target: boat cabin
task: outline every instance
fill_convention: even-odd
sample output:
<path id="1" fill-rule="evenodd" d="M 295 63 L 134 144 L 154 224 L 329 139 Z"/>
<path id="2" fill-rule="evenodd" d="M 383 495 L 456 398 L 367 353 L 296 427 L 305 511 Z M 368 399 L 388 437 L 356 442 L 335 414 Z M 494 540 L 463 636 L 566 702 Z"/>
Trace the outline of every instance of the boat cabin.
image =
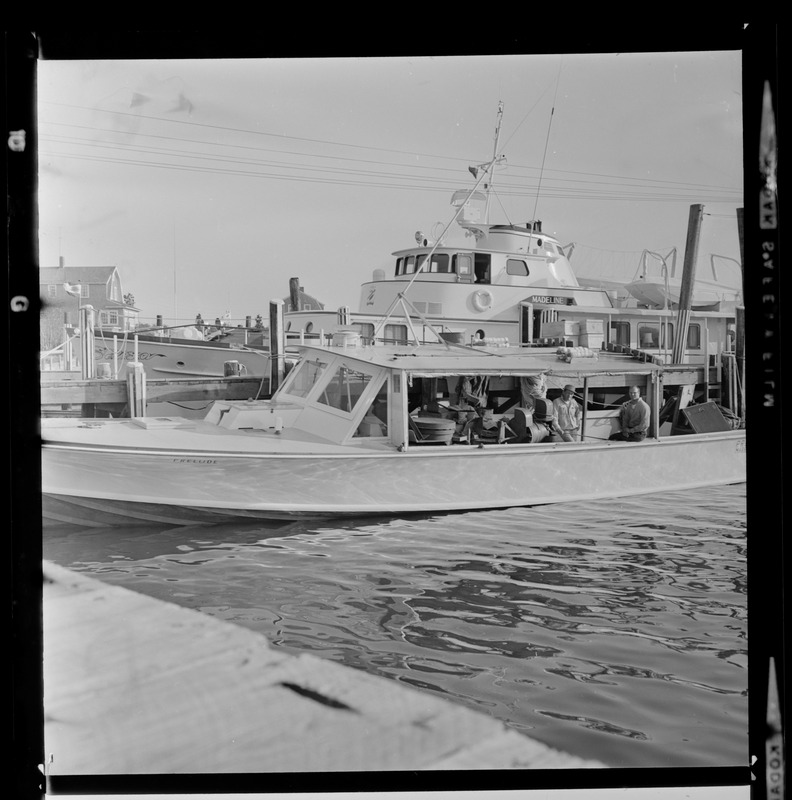
<path id="1" fill-rule="evenodd" d="M 440 345 L 404 346 L 365 346 L 356 341 L 351 346 L 303 347 L 301 358 L 269 401 L 218 401 L 206 418 L 224 428 L 267 431 L 287 439 L 365 448 L 404 450 L 426 444 L 520 444 L 552 441 L 534 416 L 536 397 L 551 400 L 572 382 L 584 413 L 583 441 L 603 441 L 617 429 L 618 411 L 631 386 L 638 385 L 653 414 L 650 436 L 672 433 L 660 414 L 683 383 L 693 389 L 702 382 L 702 369 L 688 368 L 674 374 L 673 385 L 663 385 L 662 366 L 615 354 L 562 360 L 558 353 L 512 348 L 505 350 Z"/>

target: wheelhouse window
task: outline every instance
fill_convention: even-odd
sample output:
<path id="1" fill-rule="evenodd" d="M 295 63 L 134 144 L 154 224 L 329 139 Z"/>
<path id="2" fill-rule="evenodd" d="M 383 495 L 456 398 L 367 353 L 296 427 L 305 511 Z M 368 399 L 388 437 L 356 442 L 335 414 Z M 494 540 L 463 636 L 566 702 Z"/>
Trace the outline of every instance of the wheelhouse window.
<path id="1" fill-rule="evenodd" d="M 625 321 L 616 321 L 610 323 L 610 341 L 614 344 L 629 346 L 630 344 L 630 323 Z"/>
<path id="2" fill-rule="evenodd" d="M 304 398 L 308 395 L 313 387 L 321 377 L 328 364 L 317 359 L 316 360 L 304 361 L 296 366 L 289 376 L 283 388 L 282 393 Z"/>
<path id="3" fill-rule="evenodd" d="M 529 269 L 525 261 L 518 259 L 507 259 L 507 268 L 506 270 L 508 275 L 523 276 L 529 276 Z"/>
<path id="4" fill-rule="evenodd" d="M 397 276 L 414 273 L 416 269 L 416 261 L 414 255 L 397 258 L 395 275 Z"/>
<path id="5" fill-rule="evenodd" d="M 664 324 L 643 324 L 639 326 L 638 333 L 638 346 L 642 348 L 669 348 L 673 347 L 673 323 L 666 323 Z"/>
<path id="6" fill-rule="evenodd" d="M 356 329 L 360 334 L 361 338 L 365 340 L 370 344 L 373 340 L 375 327 L 373 323 L 354 323 L 352 327 Z"/>
<path id="7" fill-rule="evenodd" d="M 387 324 L 384 326 L 383 335 L 384 341 L 388 343 L 405 344 L 408 342 L 407 325 Z"/>
<path id="8" fill-rule="evenodd" d="M 428 254 L 422 254 L 399 257 L 396 262 L 395 275 L 398 276 L 408 274 L 412 274 L 418 271 L 426 273 L 448 274 L 455 271 L 455 268 L 448 253 L 434 253 L 431 258 L 427 267 L 426 262 Z"/>
<path id="9" fill-rule="evenodd" d="M 417 256 L 416 267 L 416 271 L 421 271 L 431 273 L 449 273 L 449 255 L 445 253 L 435 253 L 432 256 L 428 266 L 426 264 L 427 254 L 422 254 Z"/>
<path id="10" fill-rule="evenodd" d="M 345 412 L 351 413 L 371 380 L 373 376 L 365 372 L 357 370 L 345 365 L 340 365 L 317 399 L 318 402 Z"/>
<path id="11" fill-rule="evenodd" d="M 687 349 L 701 349 L 701 324 L 690 324 L 688 329 L 687 338 Z"/>
<path id="12" fill-rule="evenodd" d="M 660 348 L 660 342 L 659 325 L 643 325 L 639 325 L 638 332 L 638 346 L 642 348 Z"/>
<path id="13" fill-rule="evenodd" d="M 435 253 L 432 257 L 429 271 L 433 273 L 444 274 L 448 274 L 450 271 L 450 263 L 449 254 L 445 253 Z"/>

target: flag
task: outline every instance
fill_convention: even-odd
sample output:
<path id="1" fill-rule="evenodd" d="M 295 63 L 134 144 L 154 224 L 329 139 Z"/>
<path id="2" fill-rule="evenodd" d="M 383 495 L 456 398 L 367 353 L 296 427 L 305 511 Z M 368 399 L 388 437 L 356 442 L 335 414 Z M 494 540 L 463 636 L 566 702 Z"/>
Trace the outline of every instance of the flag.
<path id="1" fill-rule="evenodd" d="M 73 285 L 66 282 L 64 285 L 65 291 L 69 294 L 78 297 L 82 295 L 81 288 L 80 284 Z"/>

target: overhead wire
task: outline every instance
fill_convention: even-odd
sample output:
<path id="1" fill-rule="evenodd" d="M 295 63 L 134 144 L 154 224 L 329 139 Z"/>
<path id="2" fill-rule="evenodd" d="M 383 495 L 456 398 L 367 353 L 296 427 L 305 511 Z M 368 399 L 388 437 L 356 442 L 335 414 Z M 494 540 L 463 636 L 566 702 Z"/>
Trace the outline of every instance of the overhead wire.
<path id="1" fill-rule="evenodd" d="M 235 143 L 211 142 L 155 133 L 118 131 L 94 126 L 84 126 L 43 119 L 44 123 L 90 130 L 106 135 L 134 136 L 139 138 L 156 138 L 188 144 L 210 145 L 221 149 L 219 153 L 151 147 L 123 142 L 106 142 L 43 133 L 41 141 L 51 147 L 58 145 L 118 150 L 119 154 L 130 153 L 186 160 L 225 162 L 250 168 L 243 170 L 226 169 L 172 162 L 103 157 L 43 148 L 39 153 L 46 157 L 79 159 L 134 166 L 193 171 L 219 174 L 372 187 L 447 191 L 449 186 L 465 186 L 467 181 L 449 177 L 455 168 L 431 164 L 407 164 L 324 153 L 309 153 Z M 693 199 L 722 203 L 741 203 L 741 191 L 729 188 L 624 176 L 556 170 L 544 195 L 551 198 L 678 202 Z M 152 121 L 271 136 L 310 143 L 397 153 L 415 158 L 451 160 L 467 163 L 467 159 L 431 154 L 423 154 L 266 132 L 112 111 L 108 112 Z M 271 152 L 324 162 L 341 161 L 355 165 L 364 164 L 422 171 L 402 174 L 372 170 L 357 166 L 339 167 L 242 158 L 222 151 L 227 148 L 259 152 Z M 518 179 L 505 179 L 500 182 L 498 195 L 516 198 L 530 196 L 535 190 L 526 184 L 527 176 Z M 293 174 L 282 174 L 255 171 L 256 166 L 286 170 Z M 537 168 L 510 163 L 510 170 L 529 172 Z M 718 190 L 724 194 L 702 197 L 703 189 Z M 355 175 L 358 179 L 326 178 L 332 172 L 344 176 Z M 437 186 L 439 172 L 447 186 Z M 292 173 L 315 172 L 310 178 Z M 387 183 L 382 180 L 411 183 Z M 587 176 L 570 178 L 563 175 Z M 432 183 L 423 188 L 421 182 Z M 377 182 L 362 179 L 374 178 Z"/>

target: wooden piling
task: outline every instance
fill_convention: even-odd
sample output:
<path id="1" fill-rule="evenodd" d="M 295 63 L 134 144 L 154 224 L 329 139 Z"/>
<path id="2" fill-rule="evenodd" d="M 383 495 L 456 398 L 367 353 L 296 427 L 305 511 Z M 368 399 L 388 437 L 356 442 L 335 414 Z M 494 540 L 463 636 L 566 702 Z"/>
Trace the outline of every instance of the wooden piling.
<path id="1" fill-rule="evenodd" d="M 127 391 L 129 414 L 130 417 L 146 417 L 146 380 L 145 371 L 142 363 L 138 362 L 130 362 L 127 366 Z"/>
<path id="2" fill-rule="evenodd" d="M 293 277 L 289 281 L 290 311 L 300 311 L 300 293 L 299 278 Z"/>
<path id="3" fill-rule="evenodd" d="M 671 362 L 678 364 L 684 363 L 684 356 L 687 346 L 687 338 L 695 277 L 696 262 L 698 253 L 700 231 L 703 214 L 703 205 L 695 204 L 690 207 L 688 230 L 680 292 L 677 324 Z"/>
<path id="4" fill-rule="evenodd" d="M 81 332 L 80 340 L 81 354 L 81 371 L 82 379 L 86 380 L 94 378 L 95 363 L 94 328 L 94 308 L 90 305 L 83 305 L 80 309 L 79 327 Z"/>
<path id="5" fill-rule="evenodd" d="M 283 312 L 284 302 L 278 298 L 270 301 L 269 347 L 270 359 L 270 394 L 274 393 L 283 381 L 285 369 L 285 334 L 283 318 Z"/>

